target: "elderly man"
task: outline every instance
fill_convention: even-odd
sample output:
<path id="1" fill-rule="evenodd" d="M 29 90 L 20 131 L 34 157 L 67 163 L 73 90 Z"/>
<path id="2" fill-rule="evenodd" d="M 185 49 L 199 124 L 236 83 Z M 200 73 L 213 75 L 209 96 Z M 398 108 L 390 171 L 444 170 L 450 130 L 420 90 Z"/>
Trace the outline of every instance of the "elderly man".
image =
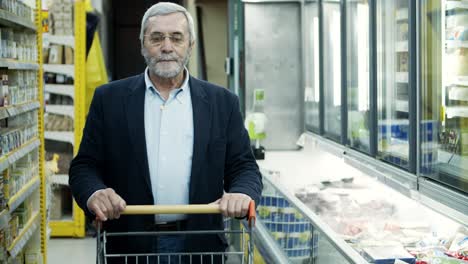
<path id="1" fill-rule="evenodd" d="M 106 84 L 96 90 L 88 115 L 80 148 L 70 167 L 70 185 L 76 201 L 87 214 L 102 220 L 107 231 L 164 231 L 222 229 L 222 215 L 179 215 L 119 216 L 127 204 L 197 204 L 218 203 L 224 216 L 235 217 L 245 217 L 251 198 L 258 203 L 262 188 L 261 176 L 251 152 L 248 134 L 244 128 L 237 97 L 226 89 L 190 76 L 186 66 L 195 43 L 194 21 L 184 7 L 170 3 L 158 3 L 147 10 L 142 20 L 141 35 L 141 50 L 147 65 L 145 72 L 139 75 Z M 216 235 L 191 237 L 172 237 L 164 236 L 157 239 L 129 237 L 125 239 L 108 239 L 108 252 L 122 253 L 129 252 L 202 252 L 224 251 L 227 245 L 224 237 Z"/>

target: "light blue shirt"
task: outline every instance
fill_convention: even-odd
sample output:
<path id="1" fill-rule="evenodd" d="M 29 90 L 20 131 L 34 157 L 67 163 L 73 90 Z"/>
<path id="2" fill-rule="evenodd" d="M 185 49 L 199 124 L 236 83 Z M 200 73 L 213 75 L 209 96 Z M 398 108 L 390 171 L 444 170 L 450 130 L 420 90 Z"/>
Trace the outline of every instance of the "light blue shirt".
<path id="1" fill-rule="evenodd" d="M 149 77 L 148 67 L 145 71 L 145 81 L 146 87 L 144 112 L 145 134 L 149 170 L 154 200 L 154 204 L 161 205 L 189 204 L 189 186 L 191 173 L 193 149 L 193 114 L 189 83 L 188 84 L 189 76 L 188 71 L 184 69 L 186 77 L 181 87 L 177 89 L 172 90 L 166 102 L 159 92 L 154 86 Z M 156 223 L 167 222 L 186 219 L 186 215 L 156 215 Z"/>

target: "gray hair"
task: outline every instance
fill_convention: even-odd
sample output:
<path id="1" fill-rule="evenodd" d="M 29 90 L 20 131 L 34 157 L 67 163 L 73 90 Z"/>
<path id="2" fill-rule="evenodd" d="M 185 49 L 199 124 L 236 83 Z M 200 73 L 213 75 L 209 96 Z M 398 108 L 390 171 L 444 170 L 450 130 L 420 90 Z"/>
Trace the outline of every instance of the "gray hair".
<path id="1" fill-rule="evenodd" d="M 189 12 L 183 7 L 179 5 L 173 3 L 167 2 L 161 2 L 154 5 L 147 10 L 144 15 L 142 20 L 140 34 L 140 38 L 142 47 L 143 47 L 144 37 L 145 32 L 147 28 L 147 22 L 150 17 L 158 16 L 162 16 L 170 14 L 179 12 L 183 14 L 186 18 L 188 26 L 189 35 L 189 39 L 190 43 L 195 41 L 196 37 L 195 32 L 193 19 Z"/>

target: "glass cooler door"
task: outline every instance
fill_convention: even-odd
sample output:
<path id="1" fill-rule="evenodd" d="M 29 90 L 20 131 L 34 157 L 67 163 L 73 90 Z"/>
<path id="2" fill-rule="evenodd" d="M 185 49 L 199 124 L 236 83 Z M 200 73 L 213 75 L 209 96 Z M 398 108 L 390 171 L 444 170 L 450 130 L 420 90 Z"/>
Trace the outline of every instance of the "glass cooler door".
<path id="1" fill-rule="evenodd" d="M 421 5 L 421 50 L 422 54 L 420 63 L 422 75 L 421 84 L 421 122 L 420 126 L 421 156 L 420 174 L 426 176 L 455 188 L 464 193 L 468 193 L 468 1 L 446 1 L 432 0 L 426 1 Z"/>
<path id="2" fill-rule="evenodd" d="M 377 86 L 378 100 L 377 104 L 378 110 L 378 157 L 397 166 L 408 169 L 409 167 L 409 90 L 416 87 L 410 87 L 409 80 L 409 40 L 408 36 L 409 14 L 409 0 L 397 0 L 393 1 L 383 0 L 376 1 L 377 36 Z"/>
<path id="3" fill-rule="evenodd" d="M 370 53 L 369 46 L 369 4 L 368 0 L 347 0 L 346 4 L 347 34 L 346 57 L 347 55 L 347 73 L 348 117 L 348 141 L 351 147 L 366 153 L 370 153 L 369 116 L 370 102 L 369 97 L 370 77 L 369 68 L 369 57 Z"/>
<path id="4" fill-rule="evenodd" d="M 319 26 L 318 1 L 314 0 L 305 1 L 305 18 L 306 22 L 305 29 L 305 67 L 306 71 L 304 76 L 305 80 L 305 92 L 304 96 L 305 106 L 305 123 L 308 130 L 318 133 L 320 125 L 319 110 L 320 95 L 319 88 L 320 81 L 319 78 Z"/>
<path id="5" fill-rule="evenodd" d="M 325 135 L 335 141 L 339 142 L 341 138 L 341 77 L 341 23 L 341 5 L 339 0 L 324 0 L 322 4 L 323 6 L 323 75 L 324 73 L 323 79 L 325 107 L 324 120 Z"/>

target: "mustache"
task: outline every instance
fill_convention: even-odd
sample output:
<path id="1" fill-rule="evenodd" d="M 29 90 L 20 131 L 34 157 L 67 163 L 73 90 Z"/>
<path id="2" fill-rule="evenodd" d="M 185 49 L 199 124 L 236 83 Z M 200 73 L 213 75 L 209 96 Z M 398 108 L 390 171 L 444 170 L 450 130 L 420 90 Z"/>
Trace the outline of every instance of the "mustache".
<path id="1" fill-rule="evenodd" d="M 161 55 L 153 57 L 154 61 L 156 62 L 169 60 L 173 60 L 178 61 L 179 59 L 179 57 L 175 54 L 161 54 Z"/>

